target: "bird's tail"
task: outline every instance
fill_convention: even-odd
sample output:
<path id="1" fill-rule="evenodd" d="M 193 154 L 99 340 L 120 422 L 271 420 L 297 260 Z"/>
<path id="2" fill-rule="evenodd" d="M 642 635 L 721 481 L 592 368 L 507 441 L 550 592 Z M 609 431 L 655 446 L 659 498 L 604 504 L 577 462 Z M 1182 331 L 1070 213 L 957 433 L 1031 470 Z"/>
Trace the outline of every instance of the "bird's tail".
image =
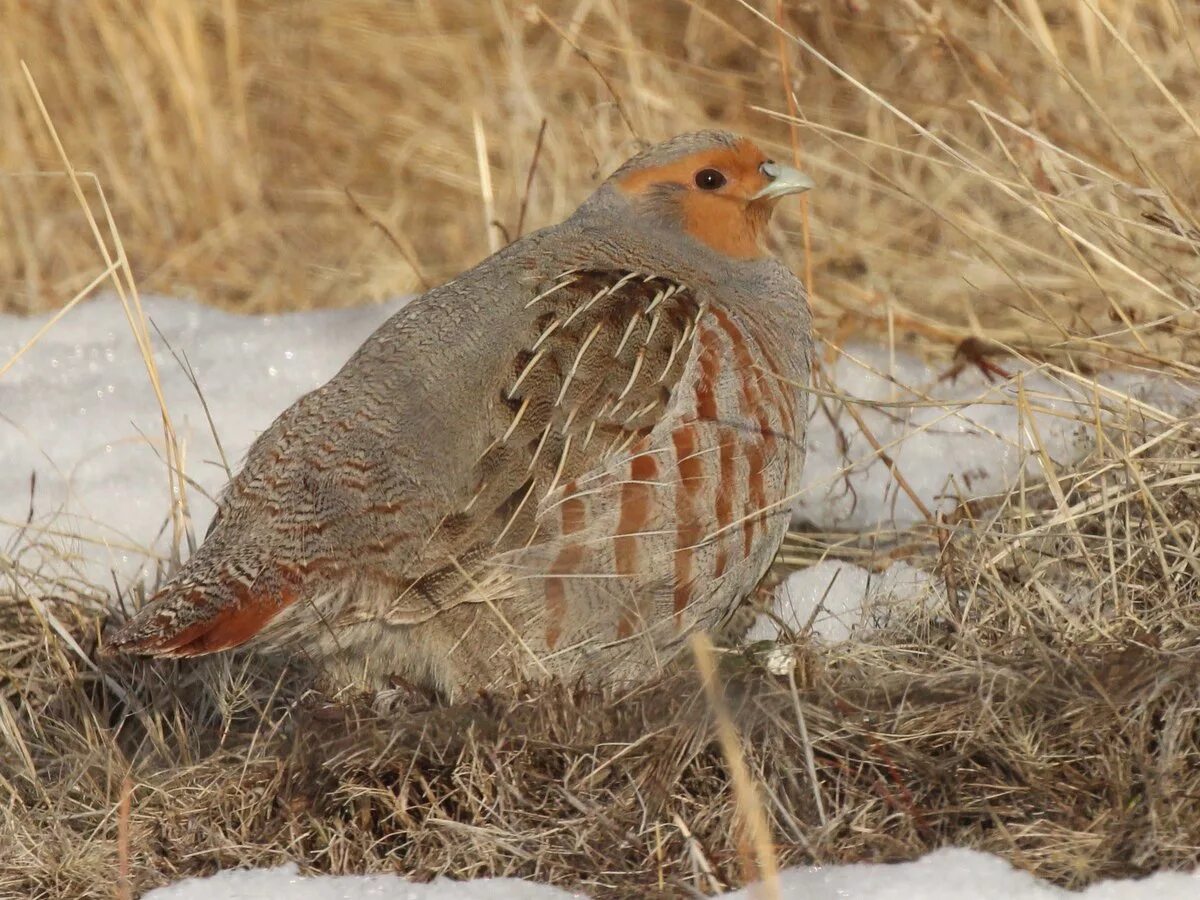
<path id="1" fill-rule="evenodd" d="M 205 567 L 202 560 L 194 559 L 170 582 L 157 592 L 145 606 L 106 642 L 105 653 L 126 653 L 163 657 L 186 657 L 203 655 L 237 647 L 253 639 L 274 619 L 295 603 L 300 589 L 298 574 L 279 565 L 268 563 L 251 576 L 226 567 Z"/>

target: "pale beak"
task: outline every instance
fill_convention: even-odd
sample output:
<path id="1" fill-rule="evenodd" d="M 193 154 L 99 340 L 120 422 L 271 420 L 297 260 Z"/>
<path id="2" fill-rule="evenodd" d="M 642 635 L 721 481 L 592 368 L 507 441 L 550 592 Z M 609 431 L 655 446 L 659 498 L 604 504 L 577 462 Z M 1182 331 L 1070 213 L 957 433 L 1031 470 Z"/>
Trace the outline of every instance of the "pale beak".
<path id="1" fill-rule="evenodd" d="M 752 200 L 781 197 L 790 194 L 801 193 L 813 188 L 816 184 L 809 176 L 794 168 L 771 161 L 766 161 L 759 168 L 760 172 L 769 179 L 769 183 L 753 196 Z"/>

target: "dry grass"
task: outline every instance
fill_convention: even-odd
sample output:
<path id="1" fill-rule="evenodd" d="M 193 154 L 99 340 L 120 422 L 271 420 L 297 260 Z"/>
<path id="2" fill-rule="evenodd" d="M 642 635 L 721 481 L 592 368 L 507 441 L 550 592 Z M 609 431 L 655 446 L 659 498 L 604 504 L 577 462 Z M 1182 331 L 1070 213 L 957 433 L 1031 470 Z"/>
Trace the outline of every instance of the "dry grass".
<path id="1" fill-rule="evenodd" d="M 0 607 L 7 674 L 0 710 L 7 747 L 0 829 L 0 895 L 27 897 L 108 897 L 117 863 L 122 779 L 132 775 L 130 864 L 139 887 L 227 867 L 298 861 L 314 871 L 401 871 L 417 877 L 510 874 L 583 887 L 600 896 L 675 895 L 741 882 L 738 802 L 699 679 L 686 669 L 619 696 L 541 687 L 513 697 L 485 696 L 447 708 L 407 695 L 385 716 L 359 701 L 303 691 L 307 676 L 244 660 L 108 671 L 108 684 L 88 663 L 104 609 L 42 586 L 40 610 L 19 590 Z M 982 847 L 1068 886 L 1200 862 L 1200 689 L 1196 681 L 1200 628 L 1195 430 L 1166 439 L 1141 457 L 1120 453 L 1061 483 L 1068 506 L 1062 509 L 1047 488 L 1027 493 L 1023 504 L 948 523 L 938 560 L 955 602 L 939 609 L 899 608 L 880 615 L 880 630 L 867 640 L 828 648 L 801 641 L 796 680 L 766 675 L 751 653 L 728 656 L 723 666 L 741 753 L 759 789 L 781 864 L 905 859 L 946 843 Z M 80 653 L 45 628 L 49 615 L 80 640 Z M 1132 489 L 1122 467 L 1134 459 L 1146 487 Z M 805 771 L 806 733 L 817 774 L 815 788 Z M 1090 550 L 1085 558 L 1064 551 L 1079 540 Z"/>
<path id="2" fill-rule="evenodd" d="M 1193 359 L 1198 253 L 1186 235 L 1197 226 L 1200 122 L 1200 10 L 1176 0 L 916 3 L 821 0 L 784 4 L 783 26 L 812 49 L 780 36 L 767 19 L 739 0 L 588 0 L 542 4 L 363 0 L 194 0 L 97 0 L 29 5 L 11 15 L 0 43 L 0 233 L 0 309 L 37 310 L 58 305 L 97 274 L 96 252 L 63 178 L 32 173 L 62 170 L 16 66 L 27 59 L 77 167 L 96 172 L 109 193 L 142 290 L 196 295 L 204 301 L 253 312 L 363 302 L 450 277 L 515 232 L 539 129 L 548 122 L 524 217 L 527 228 L 558 220 L 639 141 L 713 123 L 751 133 L 786 155 L 790 141 L 780 63 L 781 46 L 800 115 L 804 162 L 821 184 L 810 209 L 812 278 L 826 332 L 847 314 L 897 338 L 934 331 L 953 345 L 967 336 L 1043 353 L 1072 349 L 1085 366 L 1120 345 L 1144 358 Z M 799 216 L 793 213 L 779 234 L 785 255 L 801 272 Z M 396 237 L 399 248 L 355 208 L 347 190 Z M 480 149 L 493 194 L 481 191 Z"/>
<path id="3" fill-rule="evenodd" d="M 740 755 L 757 789 L 780 863 L 906 858 L 947 842 L 985 848 L 1064 885 L 1200 862 L 1200 701 L 1197 679 L 1200 482 L 1195 419 L 1147 418 L 1132 405 L 1116 410 L 1088 464 L 979 504 L 899 539 L 939 573 L 946 603 L 883 611 L 868 639 L 829 647 L 797 637 L 798 668 L 791 679 L 766 674 L 752 649 L 723 659 L 737 753 L 724 753 L 698 677 L 684 670 L 617 697 L 556 686 L 440 707 L 406 695 L 384 716 L 358 698 L 315 693 L 310 673 L 234 658 L 195 665 L 100 669 L 92 655 L 111 602 L 106 589 L 25 567 L 38 536 L 18 532 L 0 550 L 0 896 L 110 897 L 126 868 L 137 889 L 217 868 L 298 860 L 309 870 L 522 875 L 611 896 L 679 895 L 740 883 L 750 866 L 736 839 L 749 820 L 730 783 Z M 526 228 L 557 220 L 639 140 L 715 122 L 756 135 L 786 155 L 790 140 L 776 31 L 739 0 L 645 4 L 608 0 L 522 5 L 366 0 L 10 3 L 0 38 L 0 284 L 0 309 L 33 311 L 61 305 L 105 269 L 52 145 L 16 62 L 27 60 L 73 162 L 103 182 L 139 286 L 255 311 L 362 302 L 449 277 L 512 233 L 527 199 Z M 821 329 L 832 339 L 865 330 L 925 352 L 977 355 L 1004 347 L 1084 373 L 1109 361 L 1194 373 L 1200 269 L 1200 10 L 1178 2 L 813 2 L 785 5 L 786 63 L 798 103 L 805 165 L 822 184 L 807 212 L 812 255 L 802 259 L 803 215 L 784 219 L 776 237 L 797 272 L 811 268 Z M 527 198 L 524 187 L 543 119 L 549 124 Z"/>

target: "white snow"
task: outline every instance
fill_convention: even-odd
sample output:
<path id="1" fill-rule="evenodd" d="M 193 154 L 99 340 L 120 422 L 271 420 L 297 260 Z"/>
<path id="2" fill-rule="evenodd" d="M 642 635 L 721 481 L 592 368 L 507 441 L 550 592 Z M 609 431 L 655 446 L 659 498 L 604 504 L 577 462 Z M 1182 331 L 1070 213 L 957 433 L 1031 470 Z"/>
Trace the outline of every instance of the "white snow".
<path id="1" fill-rule="evenodd" d="M 1159 873 L 1144 879 L 1101 882 L 1078 894 L 1044 883 L 993 855 L 971 850 L 950 848 L 935 851 L 916 861 L 896 864 L 857 864 L 823 867 L 796 867 L 780 873 L 780 900 L 1026 900 L 1192 900 L 1200 889 L 1200 874 Z M 515 879 L 481 879 L 462 883 L 441 879 L 429 884 L 417 884 L 395 875 L 299 877 L 295 864 L 269 870 L 227 871 L 206 879 L 191 879 L 147 893 L 143 900 L 208 900 L 215 895 L 225 900 L 273 900 L 279 896 L 294 900 L 535 900 L 567 900 L 587 896 Z M 722 896 L 729 900 L 763 900 L 770 896 L 759 884 Z"/>
<path id="2" fill-rule="evenodd" d="M 55 325 L 0 380 L 0 549 L 31 514 L 31 474 L 36 473 L 30 528 L 56 549 L 79 555 L 79 573 L 95 583 L 112 584 L 112 570 L 123 585 L 154 570 L 153 556 L 165 556 L 170 545 L 168 492 L 161 421 L 146 371 L 118 299 L 107 296 L 81 305 Z M 255 436 L 294 400 L 331 377 L 368 334 L 401 305 L 256 317 L 232 315 L 183 300 L 145 298 L 145 312 L 178 354 L 188 359 L 204 394 L 230 465 L 235 468 Z M 205 496 L 214 497 L 227 479 L 201 404 L 183 369 L 155 334 L 155 356 L 168 409 L 185 450 L 187 475 L 199 489 L 187 490 L 195 531 L 202 536 L 215 507 Z M 46 319 L 0 316 L 0 368 L 38 331 Z"/>
<path id="3" fill-rule="evenodd" d="M 1044 480 L 1046 464 L 1059 471 L 1078 462 L 1093 448 L 1097 408 L 1121 408 L 1129 397 L 1176 411 L 1200 397 L 1196 390 L 1157 374 L 1118 371 L 1100 376 L 1095 385 L 1012 359 L 996 361 L 1011 378 L 992 381 L 977 367 L 968 367 L 953 379 L 910 354 L 855 342 L 823 366 L 832 384 L 821 387 L 861 402 L 820 398 L 809 426 L 805 482 L 795 516 L 824 529 L 865 531 L 907 527 L 925 518 L 849 411 L 851 404 L 876 442 L 892 459 L 895 470 L 931 513 L 951 510 L 961 498 L 983 497 L 1012 489 L 1022 475 L 1033 482 Z"/>
<path id="4" fill-rule="evenodd" d="M 430 883 L 415 883 L 395 875 L 301 877 L 294 863 L 271 869 L 231 870 L 203 879 L 193 878 L 150 891 L 142 900 L 211 900 L 215 895 L 222 900 L 352 900 L 567 900 L 586 896 L 514 878 L 476 879 L 465 882 L 439 878 Z"/>
<path id="5" fill-rule="evenodd" d="M 774 614 L 793 634 L 804 635 L 809 631 L 827 642 L 845 641 L 865 629 L 875 628 L 892 604 L 937 603 L 941 596 L 940 587 L 932 581 L 929 573 L 903 562 L 897 562 L 879 574 L 844 561 L 822 561 L 810 567 L 790 574 L 782 589 Z M 748 633 L 747 641 L 775 640 L 780 634 L 779 624 L 770 617 L 761 614 Z"/>
<path id="6" fill-rule="evenodd" d="M 839 397 L 816 396 L 808 432 L 808 450 L 803 483 L 794 514 L 798 521 L 827 531 L 880 532 L 885 542 L 889 531 L 909 527 L 954 508 L 960 500 L 1001 494 L 1070 469 L 1093 449 L 1097 420 L 1115 411 L 1145 413 L 1138 404 L 1173 415 L 1195 405 L 1200 396 L 1196 388 L 1157 374 L 1123 371 L 1105 373 L 1091 383 L 1013 359 L 999 361 L 1006 376 L 990 378 L 974 366 L 950 379 L 916 356 L 855 342 L 822 366 L 828 382 L 817 389 Z M 940 590 L 926 573 L 901 562 L 878 574 L 848 563 L 827 561 L 791 575 L 773 611 L 792 631 L 803 632 L 811 621 L 813 635 L 833 643 L 871 629 L 894 603 L 936 603 Z M 781 632 L 775 619 L 761 615 L 749 634 L 752 640 L 775 639 Z M 830 356 L 822 347 L 819 358 Z"/>

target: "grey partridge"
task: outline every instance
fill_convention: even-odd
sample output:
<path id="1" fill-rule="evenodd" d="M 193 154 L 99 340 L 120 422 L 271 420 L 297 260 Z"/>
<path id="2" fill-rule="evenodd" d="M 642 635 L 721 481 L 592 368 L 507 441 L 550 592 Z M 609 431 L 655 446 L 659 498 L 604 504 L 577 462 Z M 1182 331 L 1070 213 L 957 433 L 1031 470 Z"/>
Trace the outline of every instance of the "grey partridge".
<path id="1" fill-rule="evenodd" d="M 241 470 L 224 491 L 208 535 L 188 563 L 109 642 L 107 649 L 163 657 L 195 656 L 244 645 L 343 661 L 368 681 L 395 675 L 428 684 L 447 694 L 545 676 L 620 681 L 644 678 L 681 651 L 694 628 L 716 629 L 763 578 L 783 538 L 803 465 L 811 333 L 805 291 L 795 276 L 763 249 L 764 232 L 778 197 L 812 187 L 806 175 L 771 160 L 753 142 L 721 131 L 681 135 L 644 151 L 620 167 L 566 221 L 522 238 L 458 277 L 413 300 L 378 329 L 329 382 L 298 400 L 255 441 Z"/>

